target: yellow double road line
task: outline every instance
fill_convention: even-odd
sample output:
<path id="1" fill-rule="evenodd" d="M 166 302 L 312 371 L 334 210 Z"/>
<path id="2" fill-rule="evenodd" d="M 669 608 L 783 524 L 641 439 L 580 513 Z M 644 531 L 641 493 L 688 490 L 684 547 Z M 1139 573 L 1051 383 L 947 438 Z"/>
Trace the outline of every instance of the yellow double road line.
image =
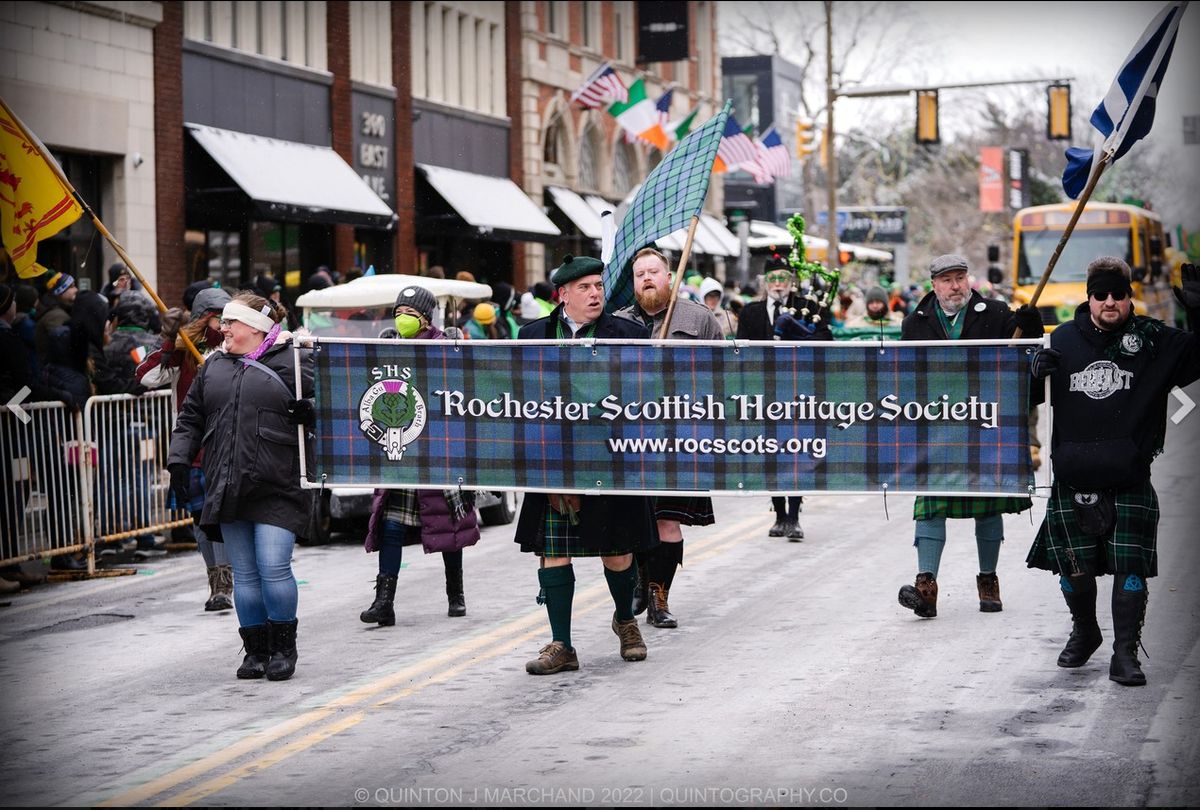
<path id="1" fill-rule="evenodd" d="M 546 632 L 546 616 L 540 608 L 497 626 L 483 634 L 459 642 L 438 653 L 341 695 L 319 708 L 313 709 L 270 727 L 248 735 L 214 753 L 96 804 L 100 807 L 135 805 L 159 797 L 227 766 L 260 750 L 267 752 L 252 761 L 223 772 L 175 794 L 161 798 L 156 806 L 184 806 L 197 803 L 359 724 L 370 711 L 410 697 L 428 687 L 448 681 L 469 668 L 511 652 L 530 639 Z M 750 530 L 764 523 L 762 516 L 744 519 L 711 536 L 688 541 L 689 563 L 699 563 L 760 535 Z M 576 594 L 572 615 L 585 615 L 612 603 L 607 586 L 602 580 Z M 314 730 L 272 749 L 274 744 L 310 728 Z"/>

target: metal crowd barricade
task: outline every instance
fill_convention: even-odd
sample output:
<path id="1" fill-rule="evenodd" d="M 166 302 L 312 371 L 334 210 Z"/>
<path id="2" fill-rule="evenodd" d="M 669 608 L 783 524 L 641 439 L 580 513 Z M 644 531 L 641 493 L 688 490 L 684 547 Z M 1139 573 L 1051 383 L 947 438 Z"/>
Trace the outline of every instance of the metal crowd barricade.
<path id="1" fill-rule="evenodd" d="M 95 544 L 152 534 L 191 523 L 186 510 L 168 509 L 169 477 L 164 468 L 175 414 L 174 397 L 169 389 L 137 396 L 115 395 L 91 397 L 80 414 L 57 402 L 33 403 L 22 406 L 30 418 L 26 423 L 8 409 L 0 409 L 0 565 L 82 551 L 88 555 L 88 574 L 95 573 Z"/>
<path id="2" fill-rule="evenodd" d="M 24 421 L 10 409 L 0 409 L 0 565 L 91 549 L 91 538 L 87 516 L 89 505 L 82 493 L 83 470 L 90 457 L 81 451 L 82 416 L 59 402 L 38 402 L 21 406 L 29 418 Z"/>
<path id="3" fill-rule="evenodd" d="M 165 467 L 175 415 L 174 394 L 169 388 L 135 396 L 125 394 L 90 397 L 84 409 L 83 420 L 85 441 L 94 453 L 92 500 L 96 542 L 101 543 L 149 535 L 191 523 L 187 511 L 168 509 L 169 477 Z"/>

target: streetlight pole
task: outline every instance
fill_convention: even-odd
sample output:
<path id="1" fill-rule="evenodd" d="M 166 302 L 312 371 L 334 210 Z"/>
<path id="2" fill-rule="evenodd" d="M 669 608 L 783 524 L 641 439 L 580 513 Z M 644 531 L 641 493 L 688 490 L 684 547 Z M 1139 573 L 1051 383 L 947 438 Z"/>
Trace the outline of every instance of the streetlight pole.
<path id="1" fill-rule="evenodd" d="M 837 173 L 835 145 L 833 141 L 834 133 L 834 109 L 837 93 L 834 83 L 833 62 L 832 11 L 833 0 L 825 0 L 824 5 L 826 20 L 827 124 L 825 133 L 827 188 L 828 225 L 826 233 L 828 241 L 826 263 L 830 271 L 835 273 L 839 270 L 840 252 L 837 224 Z"/>

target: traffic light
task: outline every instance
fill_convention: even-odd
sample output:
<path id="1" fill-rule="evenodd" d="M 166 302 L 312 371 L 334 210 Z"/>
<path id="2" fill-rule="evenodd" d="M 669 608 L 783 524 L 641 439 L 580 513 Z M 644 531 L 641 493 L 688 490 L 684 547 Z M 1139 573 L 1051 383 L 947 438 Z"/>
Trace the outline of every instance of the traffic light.
<path id="1" fill-rule="evenodd" d="M 916 117 L 915 140 L 917 144 L 935 144 L 940 143 L 940 137 L 938 123 L 938 90 L 918 90 L 916 94 Z"/>
<path id="2" fill-rule="evenodd" d="M 1070 88 L 1069 84 L 1054 84 L 1047 88 L 1048 113 L 1047 126 L 1047 139 L 1052 140 L 1071 140 L 1071 115 Z"/>
<path id="3" fill-rule="evenodd" d="M 797 157 L 803 160 L 809 155 L 816 151 L 815 139 L 816 135 L 813 122 L 803 119 L 797 119 L 796 124 L 796 151 Z"/>

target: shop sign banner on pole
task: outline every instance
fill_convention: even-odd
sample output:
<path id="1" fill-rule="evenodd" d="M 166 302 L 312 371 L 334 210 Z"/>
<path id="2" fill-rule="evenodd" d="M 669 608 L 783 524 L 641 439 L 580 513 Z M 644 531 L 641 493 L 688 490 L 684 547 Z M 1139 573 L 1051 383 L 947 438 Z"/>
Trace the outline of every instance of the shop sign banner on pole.
<path id="1" fill-rule="evenodd" d="M 642 493 L 849 492 L 1000 495 L 1028 495 L 1033 484 L 1027 419 L 1029 354 L 1040 342 L 745 343 L 680 341 L 379 341 L 315 339 L 316 457 L 305 460 L 309 481 L 328 486 L 463 488 Z"/>

